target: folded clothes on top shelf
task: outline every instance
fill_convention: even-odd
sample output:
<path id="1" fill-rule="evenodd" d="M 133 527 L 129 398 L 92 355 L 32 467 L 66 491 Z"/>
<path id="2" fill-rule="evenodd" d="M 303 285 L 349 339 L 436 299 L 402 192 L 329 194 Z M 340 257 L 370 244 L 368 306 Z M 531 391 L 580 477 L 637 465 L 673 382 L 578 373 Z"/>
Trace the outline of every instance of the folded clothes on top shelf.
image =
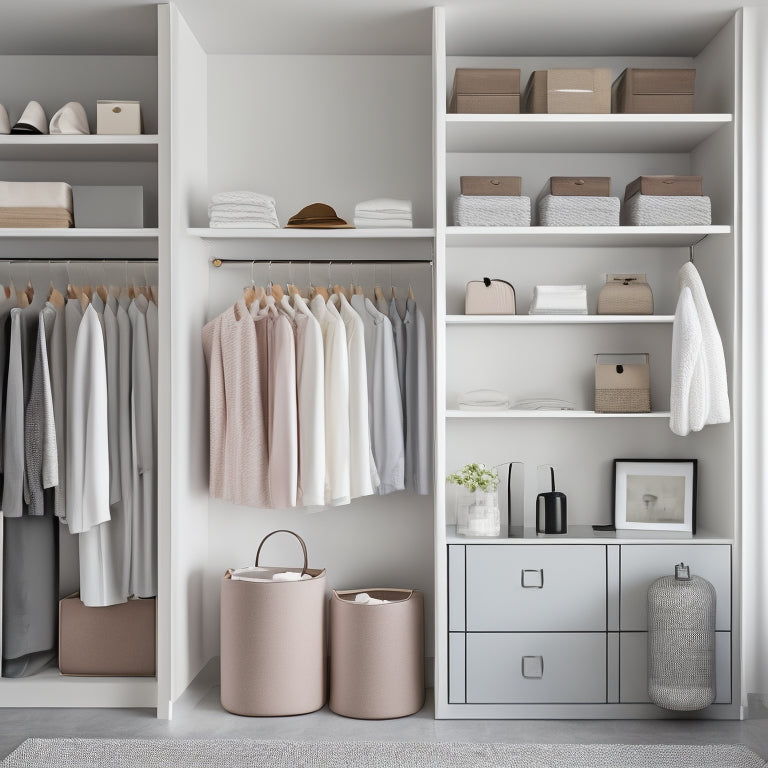
<path id="1" fill-rule="evenodd" d="M 587 298 L 586 285 L 536 285 L 534 289 L 529 314 L 534 315 L 573 314 L 587 314 Z"/>
<path id="2" fill-rule="evenodd" d="M 211 228 L 279 228 L 279 222 L 276 214 L 275 201 L 271 196 L 249 191 L 232 191 L 218 193 L 212 196 L 208 209 Z"/>
<path id="3" fill-rule="evenodd" d="M 73 225 L 73 217 L 72 189 L 70 185 L 64 182 L 0 182 L 0 228 L 67 228 Z"/>
<path id="4" fill-rule="evenodd" d="M 412 227 L 412 201 L 389 198 L 377 198 L 358 203 L 355 207 L 354 218 L 354 225 L 359 228 L 398 227 Z"/>

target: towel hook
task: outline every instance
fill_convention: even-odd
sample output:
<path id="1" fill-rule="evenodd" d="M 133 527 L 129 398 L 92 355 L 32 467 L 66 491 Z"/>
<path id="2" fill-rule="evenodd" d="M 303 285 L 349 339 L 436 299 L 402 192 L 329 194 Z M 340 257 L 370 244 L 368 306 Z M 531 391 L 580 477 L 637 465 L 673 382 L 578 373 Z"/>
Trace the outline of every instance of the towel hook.
<path id="1" fill-rule="evenodd" d="M 695 247 L 708 237 L 708 235 L 705 235 L 694 243 L 689 244 L 689 261 L 694 264 Z"/>

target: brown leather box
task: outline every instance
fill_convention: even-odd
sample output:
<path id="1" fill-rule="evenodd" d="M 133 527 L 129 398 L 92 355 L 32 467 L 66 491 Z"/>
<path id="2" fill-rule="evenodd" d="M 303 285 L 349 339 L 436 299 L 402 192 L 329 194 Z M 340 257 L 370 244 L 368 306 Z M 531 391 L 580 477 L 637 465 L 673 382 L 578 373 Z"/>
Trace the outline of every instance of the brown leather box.
<path id="1" fill-rule="evenodd" d="M 498 176 L 494 177 L 478 176 L 460 176 L 460 191 L 462 195 L 471 196 L 521 196 L 521 177 L 517 176 Z"/>
<path id="2" fill-rule="evenodd" d="M 87 607 L 76 594 L 61 599 L 59 603 L 59 669 L 63 675 L 84 676 L 154 676 L 156 668 L 156 598 L 131 600 L 126 603 L 103 607 Z"/>
<path id="3" fill-rule="evenodd" d="M 547 189 L 546 187 L 544 193 L 556 196 L 581 196 L 604 197 L 610 196 L 610 177 L 550 177 Z"/>
<path id="4" fill-rule="evenodd" d="M 452 96 L 448 112 L 457 113 L 490 114 L 520 113 L 520 69 L 485 69 L 459 68 L 455 70 Z"/>
<path id="5" fill-rule="evenodd" d="M 695 176 L 654 175 L 650 176 L 640 176 L 627 185 L 625 191 L 625 201 L 637 194 L 656 196 L 699 196 L 703 195 L 702 176 Z"/>
<path id="6" fill-rule="evenodd" d="M 611 96 L 610 91 L 611 73 L 609 69 L 602 68 L 592 69 L 561 69 L 538 70 L 533 72 L 526 87 L 523 100 L 525 112 L 532 113 L 570 114 L 599 113 L 611 113 Z"/>
<path id="7" fill-rule="evenodd" d="M 618 113 L 690 113 L 694 112 L 695 69 L 646 69 L 626 68 L 612 85 L 612 111 Z"/>

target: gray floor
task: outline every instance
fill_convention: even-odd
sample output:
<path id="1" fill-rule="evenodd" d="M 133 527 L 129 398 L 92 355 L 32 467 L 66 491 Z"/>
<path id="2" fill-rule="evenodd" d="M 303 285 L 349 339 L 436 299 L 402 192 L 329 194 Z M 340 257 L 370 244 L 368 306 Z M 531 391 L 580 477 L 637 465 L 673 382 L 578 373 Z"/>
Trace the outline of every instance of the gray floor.
<path id="1" fill-rule="evenodd" d="M 236 738 L 312 740 L 456 741 L 530 743 L 637 743 L 744 744 L 768 760 L 768 719 L 751 719 L 739 722 L 701 721 L 435 721 L 430 689 L 425 707 L 414 716 L 390 721 L 362 721 L 337 716 L 325 708 L 317 713 L 287 718 L 246 718 L 229 714 L 220 707 L 218 686 L 205 684 L 186 693 L 172 721 L 156 720 L 154 710 L 109 709 L 8 709 L 0 712 L 0 757 L 5 757 L 27 737 L 196 738 Z"/>

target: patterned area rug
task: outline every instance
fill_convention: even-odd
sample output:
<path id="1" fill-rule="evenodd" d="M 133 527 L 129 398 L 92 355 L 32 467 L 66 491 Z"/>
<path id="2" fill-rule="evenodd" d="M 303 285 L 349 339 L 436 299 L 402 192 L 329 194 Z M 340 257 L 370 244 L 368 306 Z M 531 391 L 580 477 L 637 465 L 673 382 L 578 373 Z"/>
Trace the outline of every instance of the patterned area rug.
<path id="1" fill-rule="evenodd" d="M 506 744 L 395 742 L 306 742 L 238 739 L 234 740 L 33 738 L 27 740 L 0 765 L 4 768 L 558 768 L 738 768 L 766 768 L 766 762 L 742 745 L 610 745 Z"/>

